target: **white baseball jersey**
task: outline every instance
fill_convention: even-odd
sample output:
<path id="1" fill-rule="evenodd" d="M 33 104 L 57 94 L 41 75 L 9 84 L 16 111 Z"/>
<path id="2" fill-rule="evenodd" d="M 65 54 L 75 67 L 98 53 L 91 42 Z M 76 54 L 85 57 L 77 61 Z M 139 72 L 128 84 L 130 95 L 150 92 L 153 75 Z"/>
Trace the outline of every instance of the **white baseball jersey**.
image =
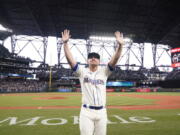
<path id="1" fill-rule="evenodd" d="M 82 104 L 86 104 L 92 106 L 105 106 L 106 104 L 106 82 L 109 75 L 111 74 L 112 68 L 108 66 L 102 66 L 104 67 L 98 66 L 98 69 L 94 72 L 90 71 L 90 69 L 89 68 L 81 67 L 77 64 L 74 68 L 73 70 L 75 71 L 76 75 L 77 77 L 78 75 L 81 84 L 82 96 Z"/>

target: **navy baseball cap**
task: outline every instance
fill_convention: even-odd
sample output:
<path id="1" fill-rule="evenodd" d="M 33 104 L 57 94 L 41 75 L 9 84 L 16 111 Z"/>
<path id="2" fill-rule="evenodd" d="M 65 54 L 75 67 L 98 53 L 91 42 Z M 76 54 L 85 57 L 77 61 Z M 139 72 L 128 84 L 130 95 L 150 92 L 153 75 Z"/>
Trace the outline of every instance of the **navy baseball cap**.
<path id="1" fill-rule="evenodd" d="M 95 58 L 100 59 L 100 55 L 97 53 L 93 52 L 88 54 L 88 59 Z"/>

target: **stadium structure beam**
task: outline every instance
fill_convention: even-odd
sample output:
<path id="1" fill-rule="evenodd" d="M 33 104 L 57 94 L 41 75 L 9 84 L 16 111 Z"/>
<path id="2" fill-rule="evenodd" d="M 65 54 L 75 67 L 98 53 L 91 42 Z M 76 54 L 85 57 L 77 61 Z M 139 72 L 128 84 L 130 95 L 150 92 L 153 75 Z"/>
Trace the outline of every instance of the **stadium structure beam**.
<path id="1" fill-rule="evenodd" d="M 156 64 L 156 66 L 158 62 L 162 56 L 164 52 L 165 52 L 167 51 L 163 49 L 163 50 L 160 55 L 160 56 L 157 55 Z"/>
<path id="2" fill-rule="evenodd" d="M 88 55 L 91 51 L 92 45 L 92 41 L 91 40 L 87 40 L 86 43 L 87 53 Z"/>
<path id="3" fill-rule="evenodd" d="M 4 41 L 3 39 L 2 44 L 5 48 L 5 40 Z"/>
<path id="4" fill-rule="evenodd" d="M 31 45 L 38 54 L 40 57 L 42 59 L 38 61 L 41 61 L 44 65 L 46 62 L 46 56 L 48 41 L 48 37 L 42 37 L 30 36 L 20 35 L 22 36 L 12 35 L 11 38 L 11 51 L 13 54 L 17 54 L 18 56 L 25 48 L 26 50 L 26 47 Z M 43 45 L 43 49 L 42 47 Z"/>
<path id="5" fill-rule="evenodd" d="M 15 52 L 16 44 L 17 39 L 16 41 L 16 35 L 12 35 L 11 38 L 11 51 L 14 55 Z"/>
<path id="6" fill-rule="evenodd" d="M 135 52 L 131 49 L 133 48 L 131 47 L 129 48 L 132 53 L 139 62 L 142 67 L 142 59 L 139 59 Z M 139 43 L 138 46 L 139 44 L 138 48 L 140 53 L 140 57 L 144 57 L 143 56 L 144 53 L 140 51 L 143 51 L 143 49 L 141 50 L 139 46 L 141 45 Z M 133 43 L 131 43 L 132 45 L 133 47 Z M 141 55 L 141 53 L 142 53 L 142 54 Z M 129 55 L 129 57 L 130 57 L 130 56 Z"/>
<path id="7" fill-rule="evenodd" d="M 166 48 L 166 52 L 171 59 L 171 52 L 169 51 L 171 48 L 169 45 L 167 50 Z"/>
<path id="8" fill-rule="evenodd" d="M 91 40 L 87 40 L 82 42 L 81 40 L 74 42 L 74 40 L 70 40 L 70 49 L 76 49 L 77 53 L 81 55 L 76 57 L 80 57 L 86 60 L 85 54 L 91 52 L 92 50 L 101 53 L 101 52 L 104 54 L 99 54 L 106 60 L 103 62 L 107 62 L 113 53 L 111 52 L 117 47 L 116 42 L 102 41 L 97 41 L 97 44 L 95 41 Z M 117 66 L 123 67 L 123 69 L 131 70 L 138 69 L 137 67 L 144 67 L 144 43 L 138 44 L 131 42 L 126 42 L 126 43 L 123 48 L 124 48 L 123 54 L 119 60 Z M 26 46 L 31 45 L 39 55 L 41 58 L 41 60 L 37 60 L 44 64 L 46 63 L 46 58 L 47 46 L 48 42 L 47 37 L 38 37 L 18 36 L 14 35 L 10 38 L 12 38 L 12 50 L 14 50 L 14 54 L 18 52 L 18 54 L 26 48 Z M 61 52 L 62 46 L 61 39 L 57 37 L 57 45 L 58 67 L 66 62 L 63 63 L 64 54 Z M 163 57 L 162 53 L 158 58 L 158 52 L 151 51 L 153 52 L 153 61 L 155 66 L 152 67 L 157 67 L 157 62 L 159 61 L 160 57 Z M 153 44 L 151 49 L 158 51 L 157 45 Z M 163 53 L 167 52 L 168 54 L 168 48 L 164 46 L 164 50 Z M 23 40 L 23 44 L 18 44 L 16 43 Z M 85 48 L 83 49 L 82 50 L 80 46 L 84 46 Z M 138 62 L 138 64 L 134 63 L 134 60 Z M 91 47 L 96 47 L 97 45 L 98 49 Z M 36 44 L 36 41 L 41 43 Z M 83 62 L 82 62 L 81 64 L 87 64 Z M 102 65 L 103 65 L 107 63 L 102 63 Z M 134 58 L 132 60 L 131 56 L 132 57 Z M 87 51 L 87 52 L 84 51 L 88 50 Z M 41 45 L 40 47 L 38 46 Z M 18 51 L 19 48 L 19 53 Z"/>
<path id="9" fill-rule="evenodd" d="M 45 66 L 46 62 L 46 57 L 47 49 L 48 41 L 48 37 L 43 37 L 43 63 Z"/>
<path id="10" fill-rule="evenodd" d="M 58 61 L 58 67 L 59 67 L 61 63 L 61 58 L 60 60 L 61 56 L 61 51 L 63 44 L 60 38 L 56 38 L 57 51 Z"/>
<path id="11" fill-rule="evenodd" d="M 127 58 L 125 64 L 127 70 L 129 70 L 130 60 L 130 50 L 131 52 L 132 43 L 129 43 L 127 49 Z"/>
<path id="12" fill-rule="evenodd" d="M 170 57 L 168 58 L 171 59 L 171 55 L 169 49 L 170 51 L 170 46 L 167 47 L 169 48 L 166 48 L 158 44 L 152 44 L 152 52 L 153 56 L 152 54 L 153 58 L 153 67 L 161 67 L 161 66 L 157 66 L 158 64 L 158 63 L 163 56 L 163 54 L 167 53 L 166 54 Z M 161 50 L 161 52 L 157 51 L 160 50 Z M 163 67 L 164 67 L 164 65 L 162 66 Z"/>
<path id="13" fill-rule="evenodd" d="M 84 56 L 82 50 L 78 48 L 76 44 L 73 44 L 74 47 L 75 45 L 75 47 L 79 52 L 84 59 L 87 60 L 87 57 Z"/>
<path id="14" fill-rule="evenodd" d="M 113 54 L 109 52 L 108 49 L 107 50 L 105 46 L 103 46 L 103 48 L 110 57 L 113 56 L 110 54 Z"/>
<path id="15" fill-rule="evenodd" d="M 153 58 L 153 67 L 156 67 L 156 59 L 157 49 L 157 45 L 156 44 L 152 44 L 152 48 Z"/>
<path id="16" fill-rule="evenodd" d="M 120 61 L 124 58 L 126 57 L 126 63 L 121 65 L 122 66 L 128 69 L 128 71 L 131 66 L 131 68 L 136 67 L 143 67 L 144 61 L 144 44 L 134 44 L 132 40 L 127 40 L 125 46 L 124 44 L 125 51 L 119 60 Z M 87 50 L 88 54 L 90 52 L 92 47 L 98 46 L 101 49 L 97 50 L 94 51 L 98 52 L 103 51 L 109 56 L 110 59 L 112 55 L 112 52 L 109 51 L 113 49 L 109 49 L 110 47 L 112 48 L 112 46 L 114 51 L 115 51 L 117 47 L 117 43 L 113 40 L 114 41 L 111 41 L 107 39 L 104 40 L 99 37 L 99 38 L 97 37 L 93 39 L 92 38 L 87 41 Z M 130 64 L 130 55 L 136 56 L 134 57 L 139 63 L 138 65 L 134 64 Z M 134 51 L 134 49 L 139 51 L 138 53 Z"/>
<path id="17" fill-rule="evenodd" d="M 144 43 L 140 43 L 142 44 L 139 44 L 140 55 L 141 59 L 141 67 L 145 66 L 144 65 Z"/>
<path id="18" fill-rule="evenodd" d="M 78 43 L 73 43 L 73 42 L 71 39 L 69 42 L 69 47 L 71 51 L 73 48 L 77 48 L 75 49 L 80 53 L 78 54 L 82 54 L 81 55 L 86 61 L 86 58 L 83 53 L 84 53 L 83 50 L 80 49 L 76 46 L 82 45 L 81 42 L 82 41 L 76 42 Z M 69 63 L 64 63 L 62 62 L 65 57 L 65 55 L 61 55 L 63 54 L 59 55 L 59 59 L 58 62 L 59 60 L 59 65 L 62 65 L 67 64 Z M 61 53 L 60 45 L 57 46 L 60 46 L 56 49 L 59 49 L 58 53 Z M 63 44 L 62 42 L 62 44 L 61 47 Z M 85 64 L 84 62 L 83 64 Z M 85 45 L 85 44 L 84 43 L 84 45 Z M 75 54 L 75 56 L 76 56 L 76 55 Z"/>

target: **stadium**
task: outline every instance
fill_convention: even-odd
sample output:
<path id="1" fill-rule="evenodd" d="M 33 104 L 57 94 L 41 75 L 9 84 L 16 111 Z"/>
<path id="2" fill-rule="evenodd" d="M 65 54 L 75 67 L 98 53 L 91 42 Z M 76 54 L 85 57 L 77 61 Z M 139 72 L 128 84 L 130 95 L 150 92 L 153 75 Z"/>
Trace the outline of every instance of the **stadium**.
<path id="1" fill-rule="evenodd" d="M 69 48 L 80 67 L 88 68 L 88 53 L 95 52 L 101 55 L 99 67 L 105 67 L 118 47 L 118 43 L 114 37 L 113 33 L 118 30 L 122 32 L 124 36 L 124 43 L 122 53 L 106 83 L 107 135 L 179 135 L 180 131 L 179 127 L 180 123 L 180 47 L 179 43 L 180 31 L 179 5 L 174 1 L 142 0 L 124 0 L 120 1 L 116 0 L 83 0 L 78 1 L 64 0 L 60 1 L 56 0 L 51 1 L 47 0 L 38 1 L 32 0 L 8 0 L 1 1 L 0 8 L 0 135 L 9 135 L 13 134 L 18 135 L 79 135 L 80 112 L 82 99 L 82 89 L 80 80 L 69 66 L 64 48 L 64 42 L 60 33 L 69 28 L 71 36 L 68 42 Z"/>

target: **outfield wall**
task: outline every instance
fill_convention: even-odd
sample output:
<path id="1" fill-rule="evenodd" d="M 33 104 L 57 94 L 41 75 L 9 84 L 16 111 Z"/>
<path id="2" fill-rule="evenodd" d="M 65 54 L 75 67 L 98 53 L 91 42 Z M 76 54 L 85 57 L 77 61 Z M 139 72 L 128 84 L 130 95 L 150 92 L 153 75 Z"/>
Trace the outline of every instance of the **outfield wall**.
<path id="1" fill-rule="evenodd" d="M 107 88 L 107 90 L 106 88 L 107 92 L 180 92 L 180 88 Z M 64 93 L 69 92 L 81 92 L 81 88 L 67 88 L 61 89 L 57 88 L 56 90 L 55 88 L 53 89 L 47 90 L 47 92 L 63 92 L 61 93 L 66 92 Z M 43 92 L 45 91 L 40 91 L 36 90 L 32 91 L 25 91 L 21 90 L 13 91 L 0 90 L 0 93 L 34 93 L 32 92 L 36 93 Z"/>
<path id="2" fill-rule="evenodd" d="M 169 88 L 168 89 L 162 88 L 131 88 L 127 89 L 118 89 L 120 90 L 117 89 L 114 91 L 119 92 L 180 92 L 180 87 L 179 89 Z"/>

